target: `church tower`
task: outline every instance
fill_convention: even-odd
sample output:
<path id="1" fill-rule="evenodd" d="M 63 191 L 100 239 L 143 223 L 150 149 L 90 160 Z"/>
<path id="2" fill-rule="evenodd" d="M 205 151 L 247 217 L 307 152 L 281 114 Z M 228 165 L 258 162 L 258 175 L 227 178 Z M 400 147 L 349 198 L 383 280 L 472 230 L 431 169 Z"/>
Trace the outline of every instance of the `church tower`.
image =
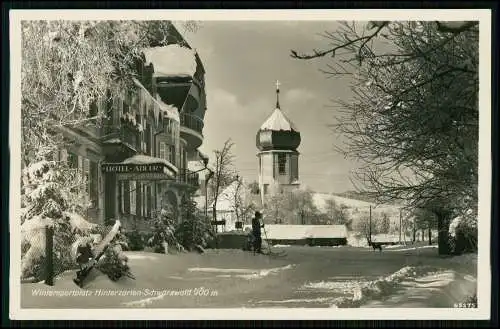
<path id="1" fill-rule="evenodd" d="M 262 204 L 265 204 L 267 196 L 274 190 L 274 192 L 281 192 L 293 189 L 299 187 L 298 161 L 299 153 L 297 149 L 301 141 L 300 133 L 296 127 L 282 111 L 280 107 L 279 98 L 279 81 L 276 82 L 276 107 L 272 114 L 267 118 L 258 131 L 256 137 L 256 145 L 259 151 L 257 154 L 258 160 L 258 165 L 259 187 Z"/>

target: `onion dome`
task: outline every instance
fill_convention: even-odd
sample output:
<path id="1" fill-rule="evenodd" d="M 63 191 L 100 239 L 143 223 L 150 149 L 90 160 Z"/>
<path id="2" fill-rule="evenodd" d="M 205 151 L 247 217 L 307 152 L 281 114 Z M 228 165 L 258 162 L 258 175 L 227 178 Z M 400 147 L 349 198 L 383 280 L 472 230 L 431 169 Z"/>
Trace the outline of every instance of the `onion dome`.
<path id="1" fill-rule="evenodd" d="M 296 150 L 301 141 L 300 133 L 294 124 L 283 112 L 280 107 L 279 100 L 279 82 L 277 82 L 276 89 L 277 96 L 276 107 L 272 114 L 264 122 L 257 133 L 256 138 L 256 146 L 260 151 L 273 150 Z"/>

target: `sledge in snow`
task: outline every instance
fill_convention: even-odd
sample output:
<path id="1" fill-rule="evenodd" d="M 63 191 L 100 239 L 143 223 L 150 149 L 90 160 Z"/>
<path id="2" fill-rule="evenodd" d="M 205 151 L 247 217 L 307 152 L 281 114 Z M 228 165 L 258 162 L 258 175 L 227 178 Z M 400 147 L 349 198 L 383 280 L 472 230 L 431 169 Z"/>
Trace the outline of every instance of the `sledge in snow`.
<path id="1" fill-rule="evenodd" d="M 278 252 L 272 251 L 270 242 L 267 239 L 267 234 L 265 231 L 266 240 L 267 250 L 262 249 L 262 254 L 265 255 L 277 257 L 283 257 L 287 255 L 286 251 L 282 250 Z M 256 253 L 254 249 L 254 240 L 255 238 L 251 232 L 249 231 L 248 235 L 247 233 L 247 238 L 242 247 L 242 250 L 251 252 Z"/>

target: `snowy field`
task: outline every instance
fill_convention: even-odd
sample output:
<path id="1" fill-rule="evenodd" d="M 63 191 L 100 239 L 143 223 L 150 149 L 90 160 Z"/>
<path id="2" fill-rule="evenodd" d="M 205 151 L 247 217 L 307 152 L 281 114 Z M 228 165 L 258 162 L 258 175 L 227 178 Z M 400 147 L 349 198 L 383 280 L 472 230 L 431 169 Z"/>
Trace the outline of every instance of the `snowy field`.
<path id="1" fill-rule="evenodd" d="M 367 248 L 341 247 L 316 247 L 284 246 L 275 250 L 286 250 L 286 257 L 272 257 L 244 252 L 240 250 L 207 250 L 205 254 L 189 254 L 167 255 L 139 252 L 128 252 L 129 264 L 136 279 L 122 279 L 117 282 L 112 282 L 96 270 L 84 290 L 79 288 L 72 282 L 74 272 L 63 273 L 51 288 L 42 283 L 22 284 L 22 308 L 138 308 L 142 307 L 161 308 L 184 308 L 207 307 L 213 308 L 256 307 L 327 307 L 331 308 L 352 307 L 453 307 L 453 303 L 462 301 L 464 297 L 474 293 L 476 285 L 476 261 L 474 255 L 449 258 L 438 257 L 436 247 L 394 246 L 380 253 Z"/>

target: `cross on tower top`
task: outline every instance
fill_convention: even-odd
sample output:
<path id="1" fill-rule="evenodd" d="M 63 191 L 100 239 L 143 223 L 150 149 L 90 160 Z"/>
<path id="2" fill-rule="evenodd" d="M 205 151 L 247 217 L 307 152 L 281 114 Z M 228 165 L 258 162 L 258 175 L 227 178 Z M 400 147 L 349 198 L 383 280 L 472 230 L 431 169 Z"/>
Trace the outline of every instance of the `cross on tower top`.
<path id="1" fill-rule="evenodd" d="M 277 95 L 276 108 L 280 109 L 278 108 L 280 108 L 279 99 L 279 91 L 280 91 L 279 89 L 280 83 L 278 79 L 276 82 L 276 97 Z"/>

